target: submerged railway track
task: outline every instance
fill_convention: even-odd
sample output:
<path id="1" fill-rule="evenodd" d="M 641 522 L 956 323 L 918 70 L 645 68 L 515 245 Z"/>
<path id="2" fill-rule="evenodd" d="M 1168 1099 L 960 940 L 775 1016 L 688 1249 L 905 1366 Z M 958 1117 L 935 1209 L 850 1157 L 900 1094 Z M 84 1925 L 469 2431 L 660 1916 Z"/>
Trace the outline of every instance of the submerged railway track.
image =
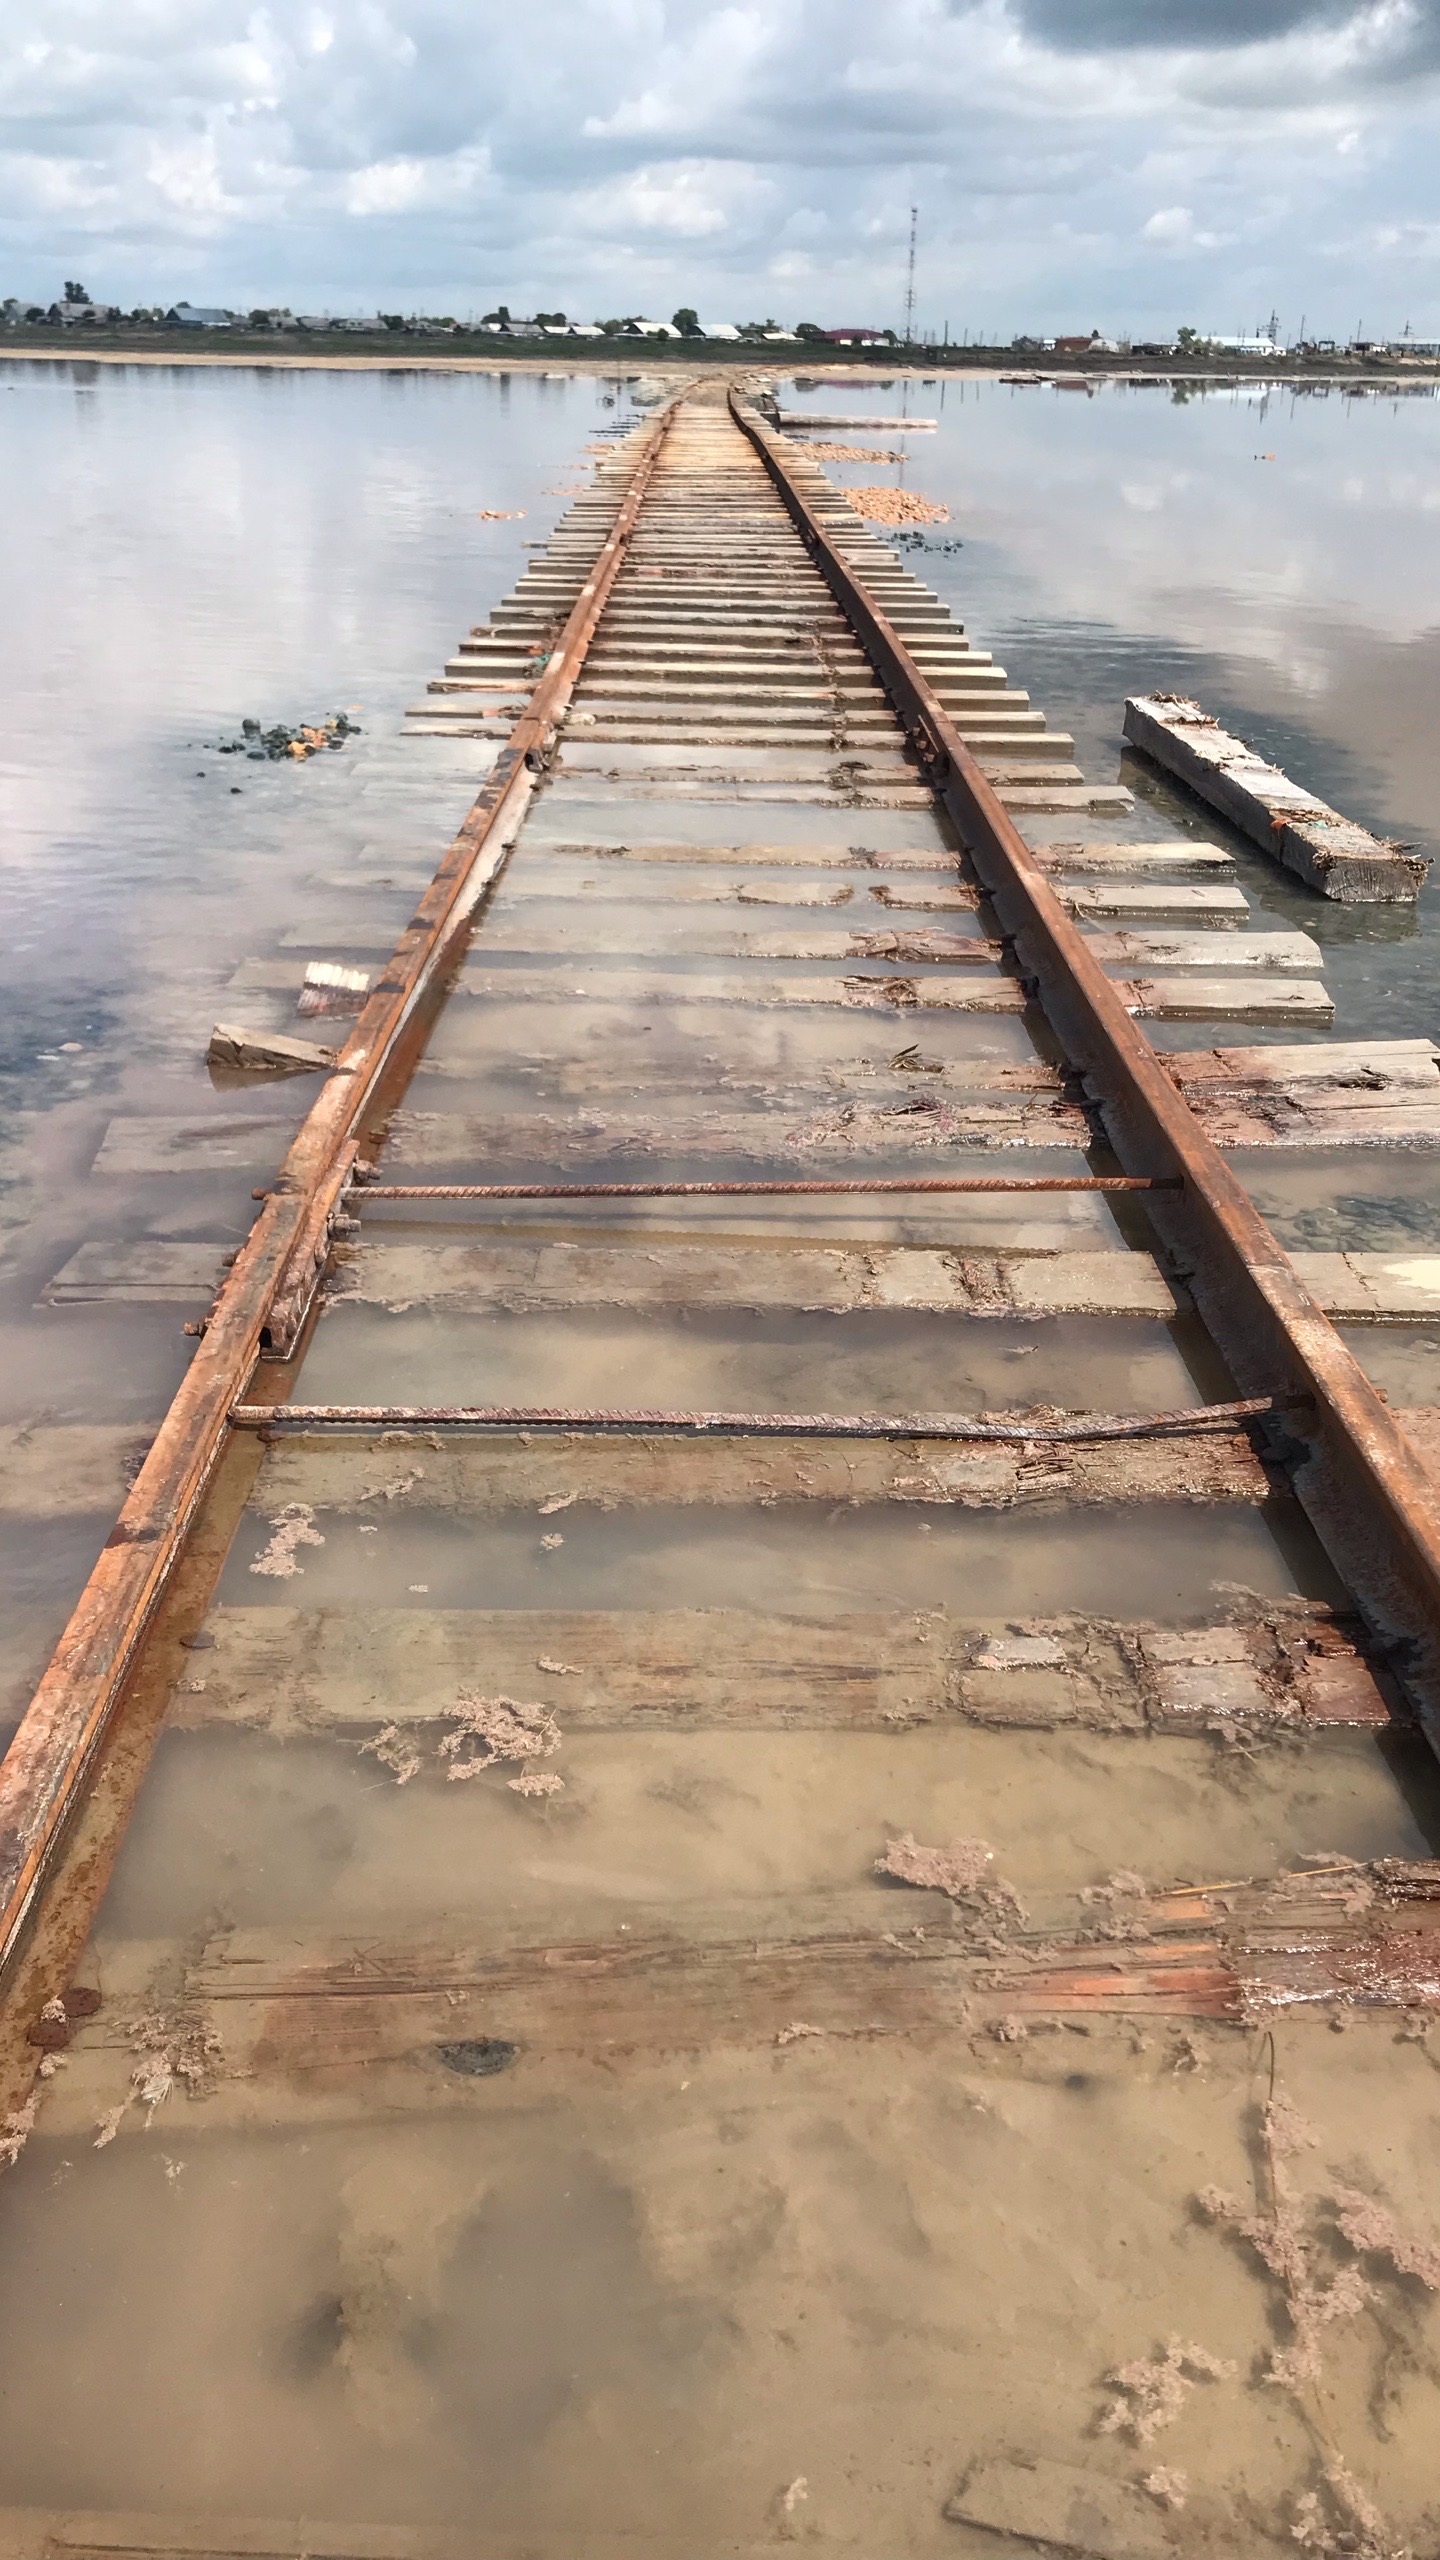
<path id="1" fill-rule="evenodd" d="M 614 450 L 513 595 L 435 679 L 412 730 L 498 741 L 494 771 L 364 1002 L 212 1307 L 193 1364 L 0 1772 L 8 2214 L 30 2235 L 0 2257 L 13 2342 L 20 2268 L 47 2308 L 0 2368 L 27 2451 L 0 2461 L 5 2552 L 720 2555 L 797 2539 L 876 2552 L 1284 2550 L 1305 2497 L 1330 2533 L 1356 2532 L 1361 2477 L 1412 2534 L 1426 2509 L 1424 2276 L 1361 2245 L 1378 2326 L 1264 2397 L 1211 2376 L 1187 2420 L 1193 2493 L 1146 2486 L 1145 2380 L 1122 2382 L 1095 2437 L 1101 2378 L 1184 2330 L 1230 2366 L 1305 2309 L 1194 2197 L 1254 2165 L 1275 2230 L 1290 2180 L 1275 2079 L 1373 2202 L 1433 2221 L 1425 2022 L 1440 2000 L 1440 1870 L 1429 1862 L 1440 1685 L 1439 1413 L 1390 1408 L 1342 1327 L 1404 1325 L 1440 1306 L 1440 1263 L 1282 1250 L 1230 1158 L 1435 1142 L 1440 1051 L 1336 1038 L 1310 938 L 1252 931 L 1225 847 L 1148 833 L 804 455 L 738 395 L 680 398 Z M 293 1031 L 303 953 L 242 971 L 244 1001 Z M 159 1123 L 118 1135 L 117 1161 L 163 1161 Z M 332 947 L 365 958 L 369 926 L 341 918 Z"/>

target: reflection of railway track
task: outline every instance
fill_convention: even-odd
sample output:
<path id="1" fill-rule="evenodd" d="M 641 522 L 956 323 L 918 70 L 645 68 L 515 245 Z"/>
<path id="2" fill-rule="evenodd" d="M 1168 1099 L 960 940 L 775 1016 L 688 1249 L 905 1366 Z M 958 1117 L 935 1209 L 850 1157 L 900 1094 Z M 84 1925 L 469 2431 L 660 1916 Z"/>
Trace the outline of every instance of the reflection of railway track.
<path id="1" fill-rule="evenodd" d="M 860 2447 L 860 2537 L 922 2550 L 960 2459 L 1046 2426 L 1052 2376 L 1119 2320 L 1126 2296 L 993 2268 L 948 2195 L 946 2087 L 998 2072 L 1064 2204 L 1069 2179 L 1102 2221 L 1151 2166 L 1145 2048 L 1115 2021 L 1192 2021 L 1244 2099 L 1243 2025 L 1436 2007 L 1436 1876 L 1403 1800 L 1428 1784 L 1412 1724 L 1440 1706 L 1440 1537 L 1429 1465 L 1440 1417 L 1389 1409 L 1330 1319 L 1401 1325 L 1440 1306 L 1440 1259 L 1349 1250 L 1286 1256 L 1219 1147 L 1315 1166 L 1440 1138 L 1440 1076 L 1431 1044 L 1273 1039 L 1330 1018 L 1311 938 L 1253 931 L 1225 849 L 1150 840 L 939 604 L 744 401 L 699 392 L 635 432 L 411 719 L 414 732 L 500 737 L 497 766 L 361 1009 L 216 1299 L 195 1358 L 0 1774 L 7 2108 L 34 2145 L 138 2159 L 147 2123 L 183 2130 L 203 2251 L 225 2175 L 242 2196 L 210 2305 L 180 2304 L 146 2373 L 233 2394 L 212 2455 L 178 2457 L 176 2499 L 146 2498 L 118 2442 L 98 2448 L 69 2540 L 44 2443 L 28 2477 L 37 2551 L 103 2548 L 122 2508 L 131 2551 L 281 2550 L 264 2518 L 337 2514 L 336 2553 L 458 2553 L 396 2534 L 500 2517 L 485 2554 L 638 2551 L 761 2549 L 790 2410 L 830 2460 Z M 906 2330 L 980 2408 L 984 2334 L 955 2342 L 910 2263 L 929 2254 L 1046 2341 L 1029 2382 L 1023 2345 L 984 2444 L 941 2437 Z M 550 2259 L 570 2181 L 627 2234 L 579 2317 Z M 1054 2116 L 1034 2037 L 1087 2031 L 1108 2107 L 1103 2140 Z M 51 1282 L 51 1301 L 166 1293 L 163 1254 L 89 1246 Z M 236 993 L 287 1038 L 306 965 L 281 956 L 244 969 Z M 510 2317 L 547 2381 L 534 2406 L 472 2379 Z M 161 1120 L 114 1125 L 106 1171 L 163 1167 L 193 1140 Z M 1137 1020 L 1273 1026 L 1244 1044 L 1154 1051 Z M 707 2361 L 673 2323 L 692 2294 L 713 2300 L 727 2343 Z M 47 2205 L 31 2282 L 58 2285 L 74 2241 Z M 466 2250 L 495 2332 L 477 2347 L 453 2289 Z M 1010 2199 L 994 2156 L 996 2212 L 1044 2223 L 1046 2174 Z M 806 2291 L 828 2342 L 772 2347 Z M 380 908 L 337 923 L 337 948 L 384 948 Z M 892 2225 L 904 2182 L 925 2191 L 923 2249 Z M 52 2411 L 75 2339 L 37 2350 Z M 892 2350 L 908 2400 L 873 2429 Z"/>

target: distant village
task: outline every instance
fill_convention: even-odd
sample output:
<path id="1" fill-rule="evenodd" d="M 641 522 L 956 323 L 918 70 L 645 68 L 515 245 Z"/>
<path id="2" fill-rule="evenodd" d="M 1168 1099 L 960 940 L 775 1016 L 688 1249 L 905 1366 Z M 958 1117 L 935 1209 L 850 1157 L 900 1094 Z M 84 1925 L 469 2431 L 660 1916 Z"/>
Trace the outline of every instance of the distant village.
<path id="1" fill-rule="evenodd" d="M 482 338 L 503 341 L 672 341 L 767 346 L 892 350 L 936 357 L 991 353 L 1024 361 L 1047 356 L 1064 362 L 1110 357 L 1134 361 L 1165 359 L 1320 357 L 1393 362 L 1409 358 L 1432 362 L 1440 357 L 1440 340 L 1418 340 L 1408 330 L 1397 338 L 1282 339 L 1276 325 L 1254 334 L 1210 334 L 1184 326 L 1165 342 L 1104 335 L 1100 330 L 1057 336 L 1018 335 L 1006 341 L 919 331 L 904 336 L 892 328 L 856 325 L 826 326 L 804 320 L 787 329 L 775 321 L 703 321 L 694 308 L 682 307 L 668 321 L 636 314 L 582 322 L 559 310 L 515 315 L 504 304 L 476 319 L 460 320 L 451 315 L 294 313 L 287 307 L 258 307 L 245 311 L 181 302 L 130 309 L 95 301 L 79 281 L 67 281 L 60 297 L 47 302 L 14 295 L 0 303 L 0 328 L 210 333 Z"/>
<path id="2" fill-rule="evenodd" d="M 180 301 L 168 307 L 141 307 L 128 311 L 93 300 L 79 283 L 67 283 L 61 297 L 46 304 L 13 295 L 0 304 L 0 323 L 8 327 L 126 328 L 293 333 L 323 333 L 486 336 L 495 338 L 595 340 L 625 338 L 802 344 L 807 341 L 884 346 L 900 343 L 894 330 L 863 327 L 827 329 L 805 321 L 787 330 L 772 319 L 745 323 L 702 322 L 695 310 L 681 309 L 668 321 L 637 315 L 582 322 L 558 311 L 514 316 L 504 304 L 477 320 L 458 320 L 450 315 L 293 313 L 287 306 L 238 311 Z"/>

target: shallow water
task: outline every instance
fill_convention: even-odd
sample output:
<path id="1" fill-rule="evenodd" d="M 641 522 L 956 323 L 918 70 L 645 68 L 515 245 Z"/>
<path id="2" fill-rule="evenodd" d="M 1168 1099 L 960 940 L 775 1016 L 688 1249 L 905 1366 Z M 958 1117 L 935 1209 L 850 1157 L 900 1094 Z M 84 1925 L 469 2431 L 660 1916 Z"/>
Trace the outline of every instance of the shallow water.
<path id="1" fill-rule="evenodd" d="M 950 1507 L 782 1504 L 760 1510 L 673 1509 L 659 1502 L 631 1511 L 582 1497 L 544 1516 L 507 1513 L 474 1519 L 400 1505 L 380 1525 L 319 1510 L 298 1578 L 255 1576 L 255 1563 L 273 1544 L 271 1525 L 246 1518 L 218 1585 L 221 1602 L 258 1607 L 391 1605 L 523 1610 L 709 1608 L 836 1614 L 852 1609 L 917 1609 L 938 1605 L 979 1619 L 1069 1611 L 1168 1624 L 1204 1623 L 1238 1587 L 1270 1602 L 1295 1591 L 1333 1601 L 1339 1591 L 1301 1516 L 1285 1503 L 1268 1513 L 1237 1505 L 1208 1505 L 1195 1516 L 1129 1511 L 1122 1539 L 1109 1512 L 1025 1513 L 999 1520 Z M 564 1452 L 556 1450 L 555 1481 L 565 1484 Z"/>
<path id="2" fill-rule="evenodd" d="M 1141 1319 L 992 1320 L 961 1328 L 948 1318 L 890 1313 L 718 1315 L 689 1310 L 643 1315 L 616 1309 L 570 1309 L 551 1315 L 487 1315 L 415 1310 L 393 1318 L 368 1306 L 340 1306 L 329 1313 L 304 1367 L 307 1400 L 340 1403 L 637 1406 L 753 1412 L 965 1412 L 1063 1403 L 1082 1372 L 1089 1392 L 1106 1410 L 1157 1411 L 1201 1400 L 1194 1369 L 1168 1327 Z M 1213 1376 L 1214 1357 L 1202 1336 L 1195 1354 Z"/>

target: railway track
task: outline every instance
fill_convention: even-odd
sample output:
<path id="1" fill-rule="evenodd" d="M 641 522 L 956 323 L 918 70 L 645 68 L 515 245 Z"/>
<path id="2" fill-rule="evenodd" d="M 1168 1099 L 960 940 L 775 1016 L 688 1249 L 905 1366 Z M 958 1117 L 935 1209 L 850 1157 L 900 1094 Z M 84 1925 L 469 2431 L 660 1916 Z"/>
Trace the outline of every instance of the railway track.
<path id="1" fill-rule="evenodd" d="M 341 1048 L 213 1303 L 190 1371 L 0 1773 L 4 1939 L 0 2552 L 349 2555 L 364 2560 L 760 2553 L 788 2541 L 889 2553 L 1219 2551 L 1394 2547 L 1424 2530 L 1434 2409 L 1434 2012 L 1440 1993 L 1436 1802 L 1439 1413 L 1385 1397 L 1366 1374 L 1440 1304 L 1440 1258 L 1281 1249 L 1236 1167 L 1294 1166 L 1324 1195 L 1335 1166 L 1440 1138 L 1440 1051 L 1336 1036 L 1315 941 L 1252 929 L 1233 860 L 1104 786 L 805 455 L 738 396 L 705 389 L 618 443 L 523 580 L 416 705 L 412 733 L 496 739 L 496 767 L 404 932 L 362 891 L 326 935 L 243 965 L 226 1006 L 285 1036 L 317 946 L 367 979 Z M 54 1304 L 179 1286 L 147 1252 L 94 1245 L 54 1276 Z M 108 1169 L 163 1170 L 183 1136 L 162 1120 L 112 1125 Z"/>

